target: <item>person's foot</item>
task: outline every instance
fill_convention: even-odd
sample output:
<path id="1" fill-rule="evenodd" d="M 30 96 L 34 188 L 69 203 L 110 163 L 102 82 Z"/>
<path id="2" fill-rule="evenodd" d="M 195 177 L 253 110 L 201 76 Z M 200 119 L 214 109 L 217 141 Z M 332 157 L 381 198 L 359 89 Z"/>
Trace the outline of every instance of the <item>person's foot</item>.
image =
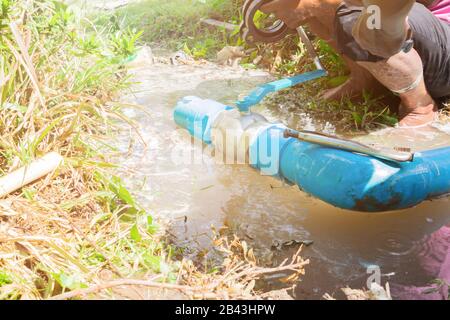
<path id="1" fill-rule="evenodd" d="M 413 108 L 409 108 L 404 106 L 405 105 L 400 105 L 399 110 L 399 115 L 400 119 L 399 124 L 400 127 L 416 127 L 425 126 L 432 123 L 437 119 L 438 113 L 437 104 L 433 103 L 426 106 Z"/>

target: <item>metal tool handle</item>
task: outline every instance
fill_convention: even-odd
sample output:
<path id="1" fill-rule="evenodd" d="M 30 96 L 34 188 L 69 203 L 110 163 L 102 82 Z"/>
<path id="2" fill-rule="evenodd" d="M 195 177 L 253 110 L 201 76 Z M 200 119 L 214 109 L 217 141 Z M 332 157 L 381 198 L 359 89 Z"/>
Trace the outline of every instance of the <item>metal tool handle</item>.
<path id="1" fill-rule="evenodd" d="M 308 54 L 314 62 L 318 70 L 324 70 L 324 68 L 316 51 L 314 47 L 302 26 L 301 26 L 297 28 L 297 32 L 302 42 L 305 46 Z"/>
<path id="2" fill-rule="evenodd" d="M 287 129 L 284 133 L 285 138 L 292 137 L 307 142 L 312 143 L 331 148 L 352 152 L 367 155 L 384 160 L 398 162 L 410 162 L 414 160 L 414 154 L 410 152 L 405 152 L 388 149 L 387 148 L 379 149 L 354 141 L 310 131 L 298 131 Z"/>

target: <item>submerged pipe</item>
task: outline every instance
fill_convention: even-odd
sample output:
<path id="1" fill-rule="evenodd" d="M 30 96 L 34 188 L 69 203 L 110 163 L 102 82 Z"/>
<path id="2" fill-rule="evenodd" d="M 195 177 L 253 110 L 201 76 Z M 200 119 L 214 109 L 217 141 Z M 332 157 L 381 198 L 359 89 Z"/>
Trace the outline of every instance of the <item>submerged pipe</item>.
<path id="1" fill-rule="evenodd" d="M 246 141 L 245 147 L 249 164 L 267 175 L 275 176 L 295 184 L 302 190 L 334 206 L 344 209 L 368 212 L 382 212 L 409 208 L 417 205 L 426 200 L 450 193 L 450 147 L 416 153 L 413 160 L 409 162 L 394 162 L 302 141 L 283 135 L 287 128 L 281 124 L 270 123 L 259 115 L 242 116 L 233 108 L 211 100 L 205 100 L 195 97 L 186 97 L 179 102 L 174 111 L 174 120 L 179 126 L 188 130 L 192 135 L 206 143 L 214 145 L 225 140 L 217 138 L 222 133 L 229 130 L 233 138 L 226 137 L 226 141 L 233 140 L 235 144 Z"/>

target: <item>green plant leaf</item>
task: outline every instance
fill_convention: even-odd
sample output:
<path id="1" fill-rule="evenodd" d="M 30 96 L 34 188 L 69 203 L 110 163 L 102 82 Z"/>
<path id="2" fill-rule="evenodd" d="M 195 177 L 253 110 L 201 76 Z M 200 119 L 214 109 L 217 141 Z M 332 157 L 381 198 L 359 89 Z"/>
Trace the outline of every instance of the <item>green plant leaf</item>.
<path id="1" fill-rule="evenodd" d="M 146 254 L 145 256 L 144 254 L 144 260 L 147 266 L 153 271 L 157 273 L 160 273 L 161 261 L 161 257 L 159 256 L 155 256 L 150 254 Z"/>
<path id="2" fill-rule="evenodd" d="M 59 272 L 61 273 L 52 273 L 53 278 L 61 285 L 61 287 L 73 290 L 84 288 L 87 288 L 88 286 L 82 282 L 78 275 L 68 275 L 63 272 Z"/>
<path id="3" fill-rule="evenodd" d="M 0 271 L 0 287 L 2 287 L 4 285 L 11 284 L 12 282 L 12 281 L 8 274 L 4 273 L 5 272 Z"/>
<path id="4" fill-rule="evenodd" d="M 125 203 L 133 207 L 137 206 L 133 197 L 129 192 L 128 190 L 123 184 L 122 180 L 118 177 L 114 176 L 111 180 L 110 187 L 111 191 L 121 200 Z"/>
<path id="5" fill-rule="evenodd" d="M 331 78 L 330 78 L 327 83 L 330 88 L 335 88 L 343 84 L 348 80 L 349 76 L 339 76 Z"/>
<path id="6" fill-rule="evenodd" d="M 140 242 L 142 239 L 142 237 L 139 231 L 137 224 L 134 224 L 130 231 L 130 235 L 131 239 L 135 241 L 136 242 Z"/>

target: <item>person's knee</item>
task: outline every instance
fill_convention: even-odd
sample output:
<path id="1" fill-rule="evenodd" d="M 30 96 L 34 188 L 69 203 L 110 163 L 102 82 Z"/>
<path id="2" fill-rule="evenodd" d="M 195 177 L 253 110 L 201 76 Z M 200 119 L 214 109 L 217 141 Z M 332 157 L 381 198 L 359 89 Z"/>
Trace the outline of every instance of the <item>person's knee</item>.
<path id="1" fill-rule="evenodd" d="M 420 82 L 423 81 L 423 64 L 421 58 L 414 49 L 409 52 L 400 52 L 388 59 L 377 62 L 359 62 L 357 63 L 366 69 L 385 86 L 394 93 L 399 94 L 405 93 L 412 90 L 419 85 Z"/>

